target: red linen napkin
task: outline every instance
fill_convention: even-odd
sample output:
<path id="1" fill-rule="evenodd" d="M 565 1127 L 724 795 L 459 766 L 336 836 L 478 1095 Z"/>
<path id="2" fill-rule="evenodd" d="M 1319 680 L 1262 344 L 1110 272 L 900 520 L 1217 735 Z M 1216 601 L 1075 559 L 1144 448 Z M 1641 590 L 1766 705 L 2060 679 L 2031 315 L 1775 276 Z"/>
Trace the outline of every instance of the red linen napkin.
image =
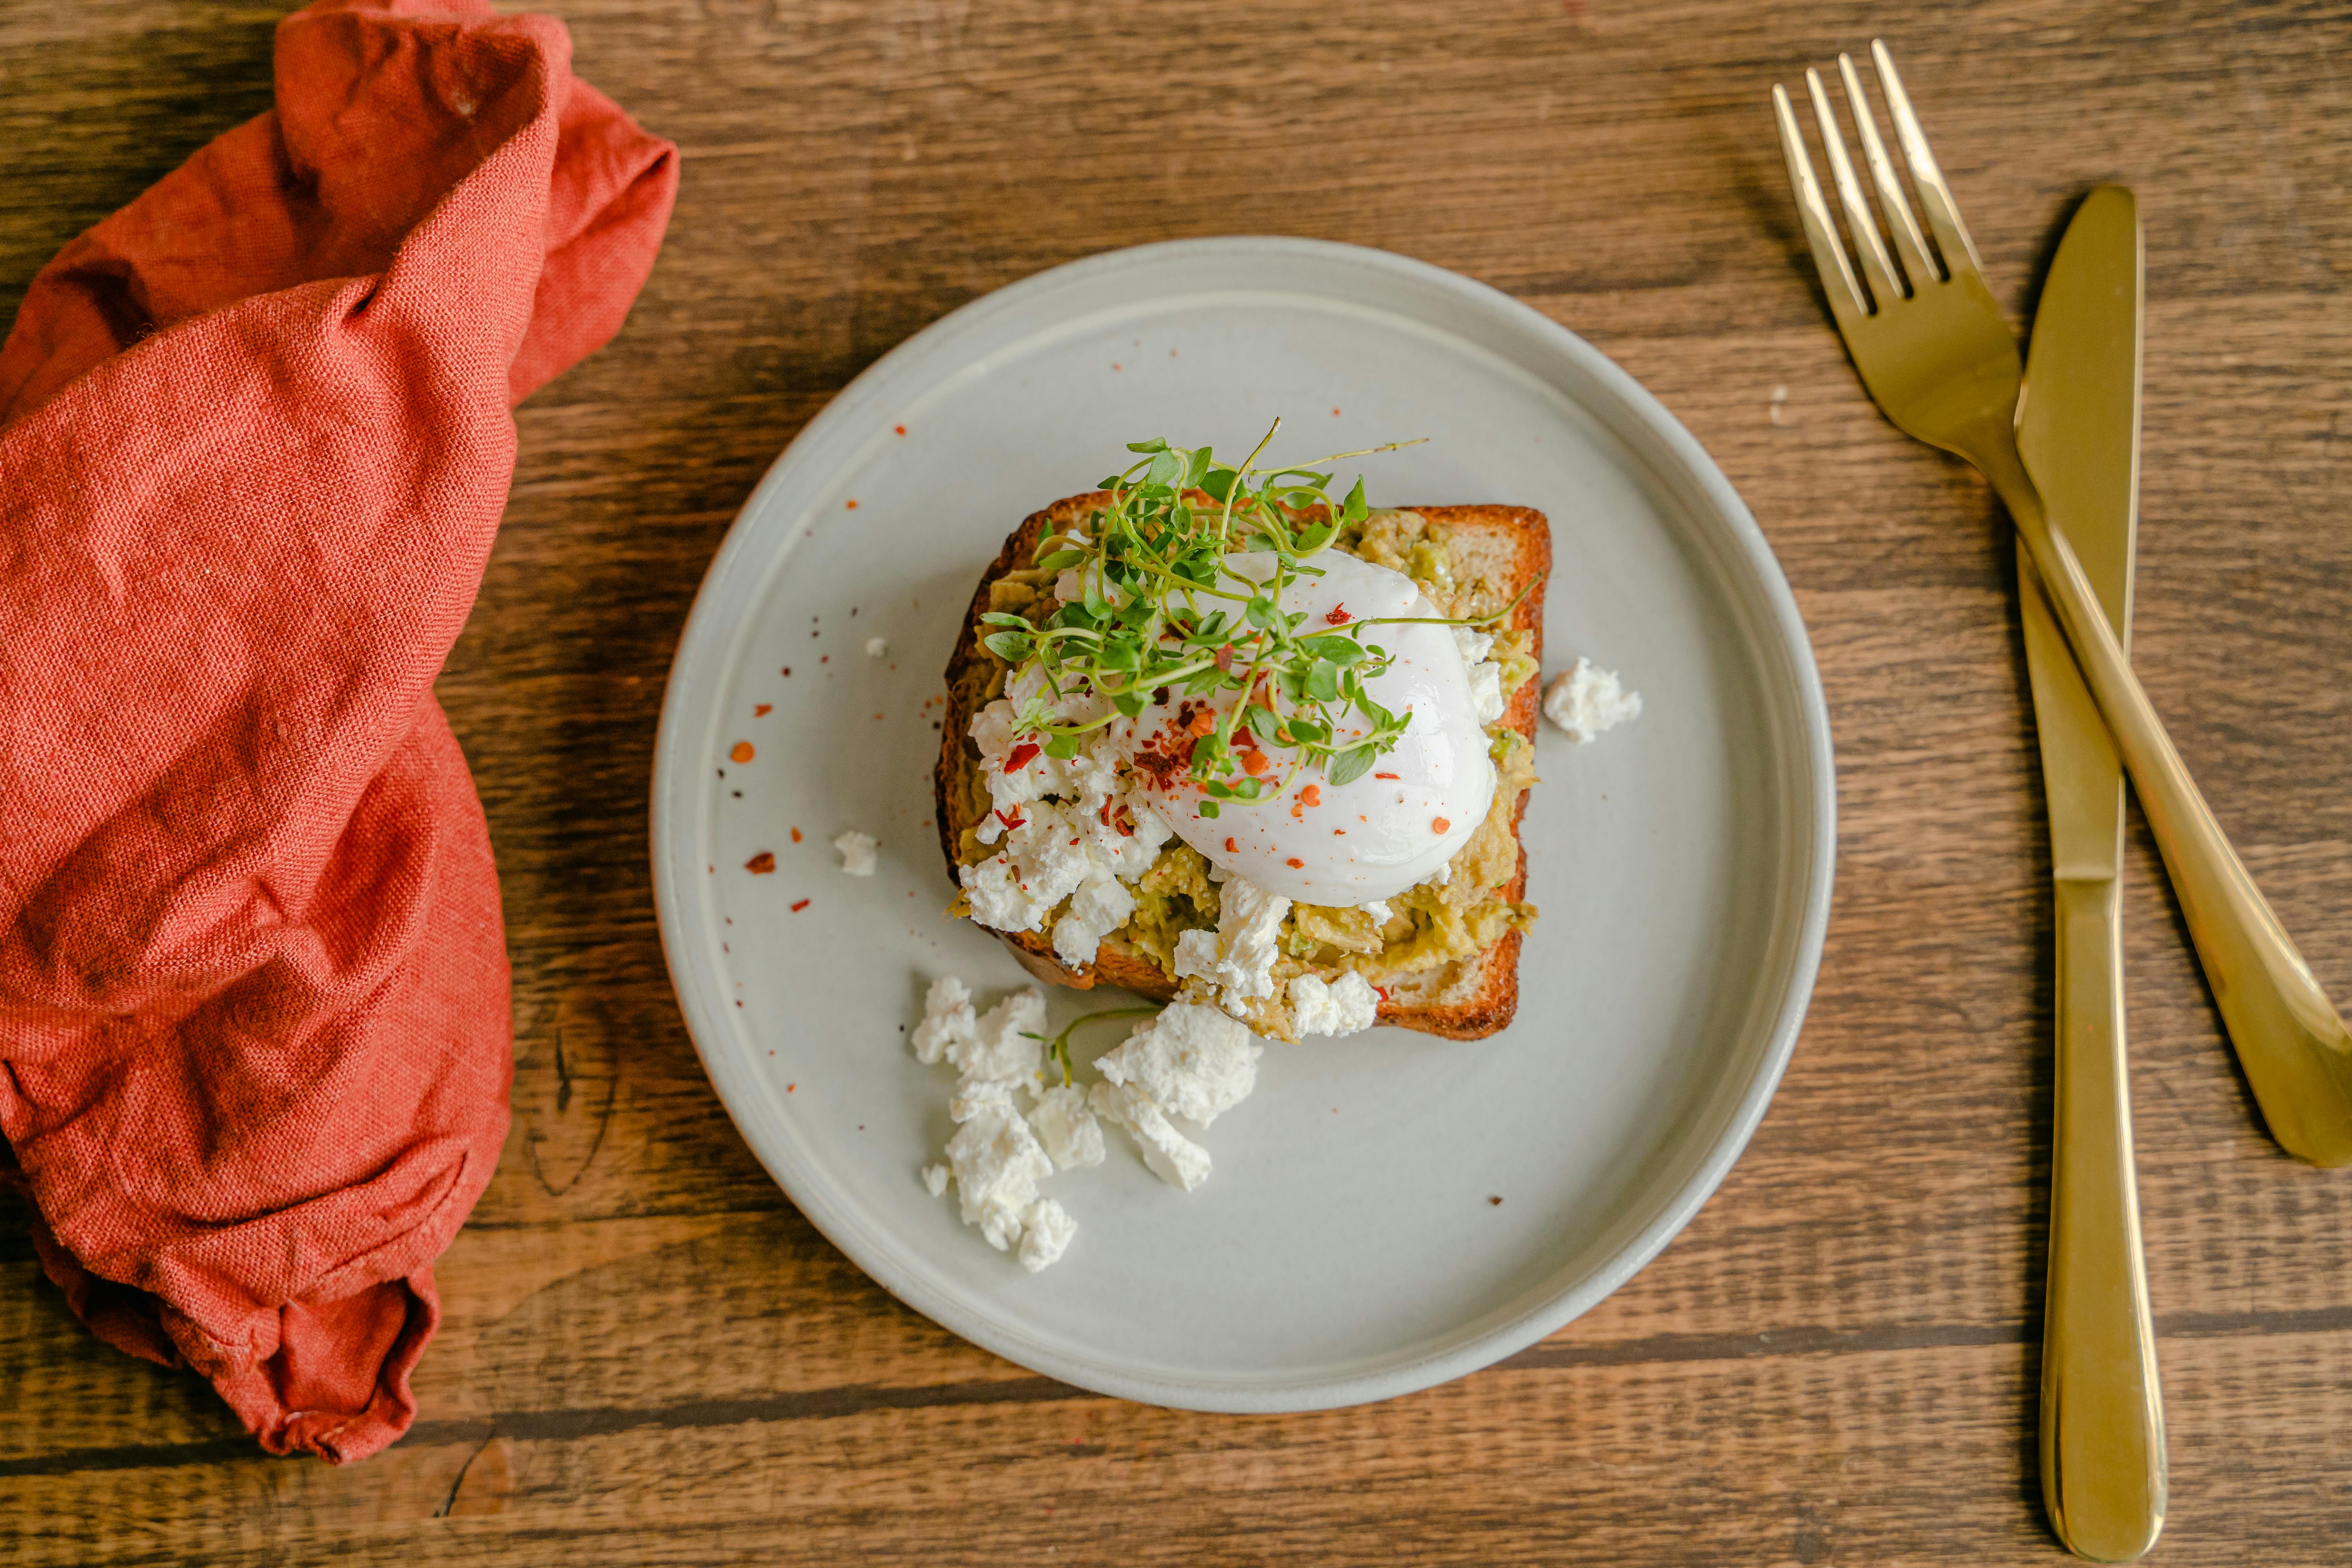
<path id="1" fill-rule="evenodd" d="M 32 283 L 0 363 L 0 1116 L 47 1270 L 96 1333 L 133 1354 L 199 1367 L 269 1450 L 357 1459 L 394 1441 L 415 1416 L 408 1379 L 440 1315 L 431 1269 L 491 1175 L 508 1124 L 509 983 L 486 822 L 431 685 L 474 599 L 512 474 L 513 403 L 614 334 L 654 261 L 677 189 L 677 156 L 572 73 L 566 29 L 547 16 L 498 16 L 477 0 L 320 0 L 278 27 L 275 110 L 221 136 L 137 200 L 68 246 Z"/>

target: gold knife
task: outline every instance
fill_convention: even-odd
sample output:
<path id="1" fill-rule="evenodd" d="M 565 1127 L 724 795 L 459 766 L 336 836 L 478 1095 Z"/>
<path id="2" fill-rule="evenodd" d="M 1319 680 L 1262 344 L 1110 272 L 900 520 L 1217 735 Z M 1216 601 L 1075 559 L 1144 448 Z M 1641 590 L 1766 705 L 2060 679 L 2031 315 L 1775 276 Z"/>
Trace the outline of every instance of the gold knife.
<path id="1" fill-rule="evenodd" d="M 2048 805 L 2056 910 L 2056 1058 L 2051 1207 L 2040 1423 L 2043 1496 L 2053 1528 L 2070 1552 L 2096 1562 L 2138 1558 L 2157 1541 L 2167 1508 L 2167 1468 L 2158 1377 L 2137 1203 L 2123 1005 L 2119 890 L 2123 837 L 2123 777 L 2112 743 L 2021 544 L 2018 552 L 2021 615 Z M 2019 447 L 2032 478 L 2066 531 L 2118 639 L 2128 652 L 2136 516 L 2141 322 L 2141 238 L 2133 195 L 2111 185 L 2092 191 L 2070 223 L 2049 272 L 2035 320 L 2017 423 Z"/>

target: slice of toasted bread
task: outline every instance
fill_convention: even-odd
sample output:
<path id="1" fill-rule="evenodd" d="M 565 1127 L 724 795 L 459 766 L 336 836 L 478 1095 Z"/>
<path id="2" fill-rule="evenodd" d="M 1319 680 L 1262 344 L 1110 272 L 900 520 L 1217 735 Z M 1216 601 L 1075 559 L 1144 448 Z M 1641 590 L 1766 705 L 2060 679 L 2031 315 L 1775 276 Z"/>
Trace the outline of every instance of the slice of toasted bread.
<path id="1" fill-rule="evenodd" d="M 938 826 L 950 879 L 960 872 L 958 845 L 980 815 L 971 784 L 981 758 L 968 733 L 971 718 L 995 693 L 991 689 L 1004 666 L 980 645 L 981 616 L 990 608 L 992 585 L 1029 563 L 1037 542 L 1050 529 L 1076 521 L 1109 503 L 1108 492 L 1098 491 L 1065 499 L 1024 520 L 981 578 L 946 672 L 949 691 L 935 784 Z M 1476 956 L 1454 962 L 1385 988 L 1378 1015 L 1381 1022 L 1454 1038 L 1480 1038 L 1506 1027 L 1517 1009 L 1521 933 L 1515 929 Z M 1549 528 L 1542 512 L 1501 505 L 1402 508 L 1448 529 L 1457 585 L 1472 592 L 1480 612 L 1491 614 L 1550 570 Z M 1173 998 L 1177 985 L 1149 957 L 1104 945 L 1093 964 L 1072 970 L 1055 956 L 1049 929 L 1027 933 L 994 932 L 1039 981 L 1080 989 L 1108 984 L 1158 1001 Z M 1529 679 L 1509 697 L 1503 722 L 1533 744 L 1538 710 L 1539 681 Z M 1507 625 L 1530 633 L 1533 656 L 1540 661 L 1542 595 L 1538 590 L 1524 598 Z M 1512 878 L 1498 892 L 1515 902 L 1524 897 L 1526 870 L 1523 852 Z M 1512 816 L 1515 839 L 1527 800 L 1522 792 Z"/>

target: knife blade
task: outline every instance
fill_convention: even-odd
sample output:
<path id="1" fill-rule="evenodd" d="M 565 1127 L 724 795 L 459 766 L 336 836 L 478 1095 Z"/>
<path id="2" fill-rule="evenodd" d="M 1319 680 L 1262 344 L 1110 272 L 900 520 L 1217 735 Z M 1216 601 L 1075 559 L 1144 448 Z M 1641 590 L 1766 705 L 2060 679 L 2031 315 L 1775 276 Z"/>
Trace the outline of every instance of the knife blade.
<path id="1" fill-rule="evenodd" d="M 2137 1204 L 2126 1062 L 2120 936 L 2123 777 L 2117 756 L 2022 546 L 2018 549 L 2021 609 L 2048 806 L 2057 927 L 2056 1058 L 2050 1239 L 2041 1410 L 2041 1449 L 2045 1510 L 2067 1549 L 2094 1561 L 2126 1562 L 2145 1553 L 2163 1528 L 2168 1487 L 2161 1403 Z M 2066 531 L 2117 637 L 2127 651 L 2137 520 L 2142 257 L 2136 203 L 2127 189 L 2095 189 L 2072 219 L 2051 267 L 2036 316 L 2018 416 L 2018 443 L 2031 477 Z"/>

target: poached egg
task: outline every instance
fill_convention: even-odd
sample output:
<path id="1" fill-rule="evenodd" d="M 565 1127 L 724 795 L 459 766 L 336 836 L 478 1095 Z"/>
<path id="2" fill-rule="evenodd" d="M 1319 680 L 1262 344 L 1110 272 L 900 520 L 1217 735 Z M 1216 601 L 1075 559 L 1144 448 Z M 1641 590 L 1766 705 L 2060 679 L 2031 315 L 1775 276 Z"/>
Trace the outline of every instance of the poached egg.
<path id="1" fill-rule="evenodd" d="M 1298 902 L 1344 909 L 1390 898 L 1440 874 L 1485 820 L 1497 784 L 1467 668 L 1452 627 L 1442 624 L 1394 624 L 1368 628 L 1360 640 L 1390 653 L 1389 668 L 1365 681 L 1366 691 L 1381 708 L 1411 718 L 1402 734 L 1363 774 L 1344 784 L 1332 784 L 1319 765 L 1298 768 L 1283 794 L 1254 803 L 1221 801 L 1217 816 L 1202 816 L 1200 787 L 1182 766 L 1150 765 L 1153 758 L 1189 758 L 1189 724 L 1204 710 L 1221 717 L 1242 695 L 1229 690 L 1205 698 L 1175 697 L 1116 727 L 1120 751 L 1138 760 L 1152 806 L 1179 837 L 1224 872 Z M 1355 621 L 1391 616 L 1440 616 L 1411 577 L 1332 549 L 1308 558 L 1322 575 L 1297 577 L 1279 595 L 1284 612 L 1307 615 L 1301 635 Z M 1268 552 L 1228 556 L 1227 569 L 1258 583 L 1271 580 L 1278 559 Z M 1351 709 L 1333 736 L 1339 749 L 1370 731 Z M 1290 753 L 1278 747 L 1266 753 L 1275 777 Z"/>

